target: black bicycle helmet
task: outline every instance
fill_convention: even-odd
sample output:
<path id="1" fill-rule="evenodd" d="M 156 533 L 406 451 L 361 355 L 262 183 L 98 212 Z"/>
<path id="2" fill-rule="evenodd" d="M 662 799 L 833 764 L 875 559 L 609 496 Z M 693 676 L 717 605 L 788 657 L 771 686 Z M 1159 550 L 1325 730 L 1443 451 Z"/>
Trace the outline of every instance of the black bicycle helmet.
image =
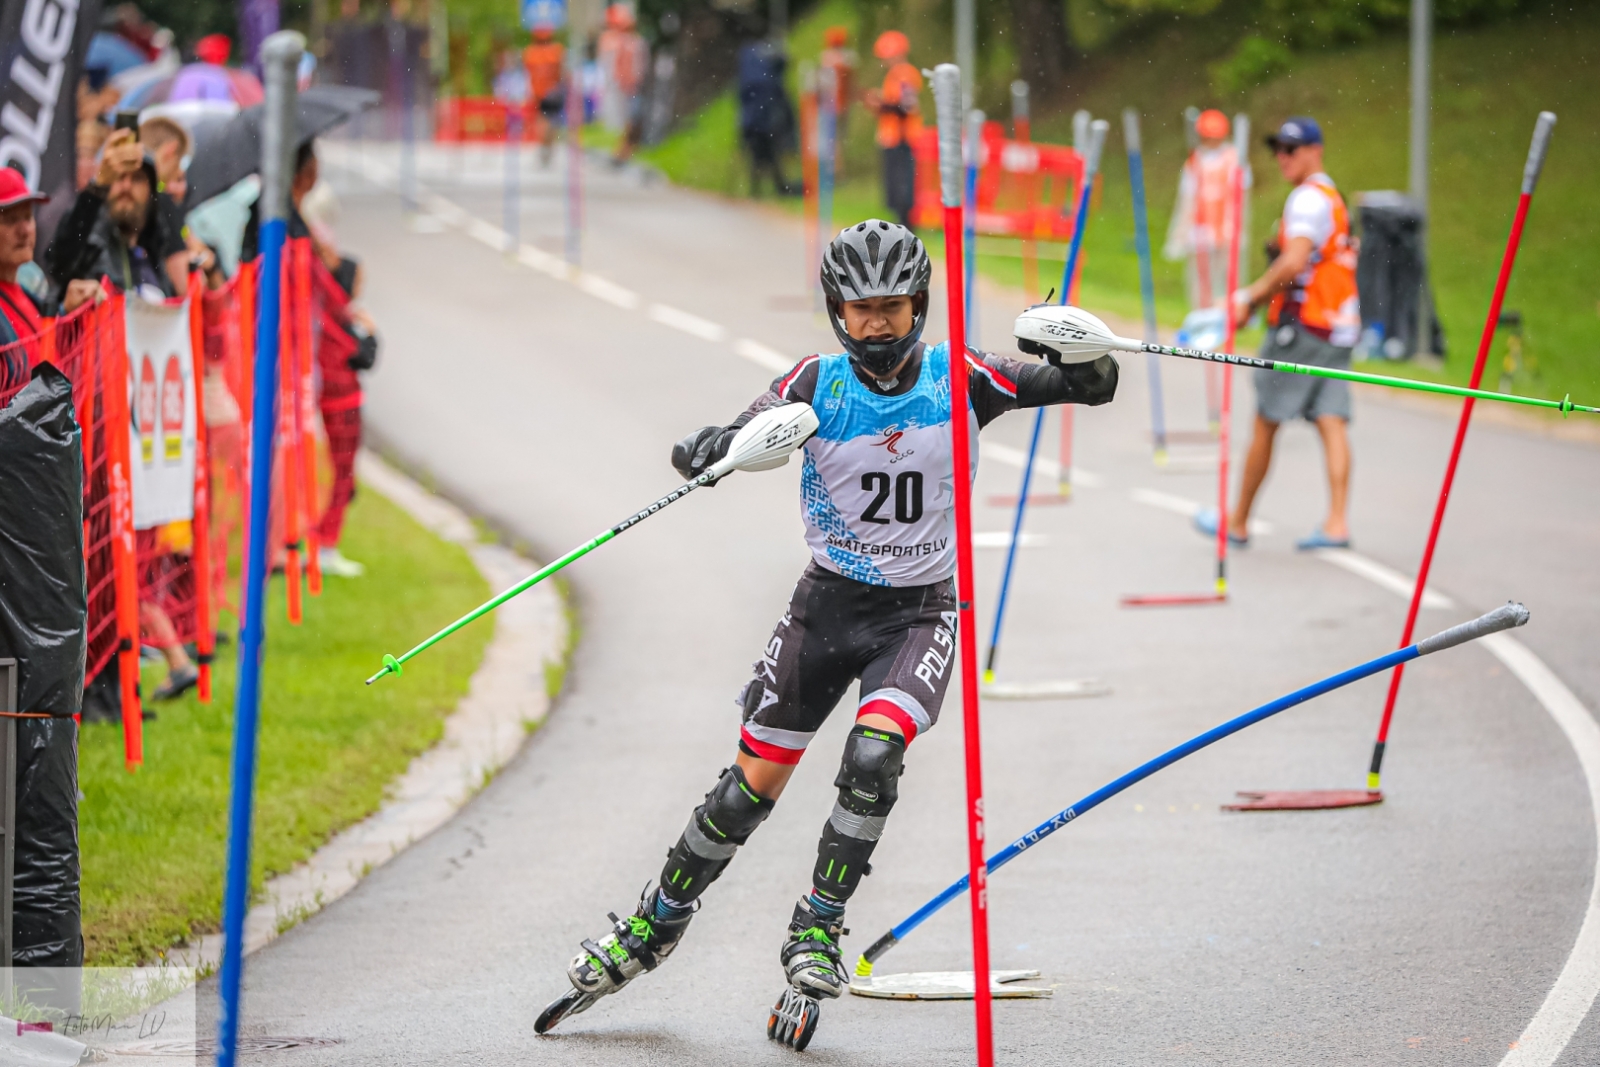
<path id="1" fill-rule="evenodd" d="M 821 278 L 832 328 L 853 361 L 875 377 L 886 377 L 916 345 L 926 324 L 931 264 L 924 245 L 911 230 L 898 224 L 872 218 L 842 231 L 829 245 L 822 259 Z M 845 325 L 842 304 L 872 297 L 908 295 L 913 298 L 914 322 L 909 333 L 891 341 L 870 341 L 851 338 Z"/>

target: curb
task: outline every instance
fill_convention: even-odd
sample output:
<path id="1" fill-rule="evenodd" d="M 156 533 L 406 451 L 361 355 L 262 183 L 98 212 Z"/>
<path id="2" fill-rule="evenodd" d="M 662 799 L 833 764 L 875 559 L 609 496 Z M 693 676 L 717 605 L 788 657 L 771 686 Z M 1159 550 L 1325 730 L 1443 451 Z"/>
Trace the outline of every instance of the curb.
<path id="1" fill-rule="evenodd" d="M 250 908 L 245 927 L 245 953 L 252 953 L 355 888 L 365 876 L 452 818 L 519 752 L 528 736 L 545 720 L 553 703 L 546 671 L 559 670 L 569 649 L 569 629 L 563 600 L 554 582 L 537 586 L 497 610 L 493 636 L 461 702 L 444 723 L 443 736 L 433 747 L 417 756 L 389 788 L 387 798 L 375 813 L 334 835 L 305 862 L 267 881 L 261 901 Z M 466 512 L 432 493 L 364 448 L 357 457 L 357 474 L 362 485 L 380 493 L 441 539 L 463 546 L 494 592 L 502 591 L 536 569 L 538 565 L 503 545 L 483 542 Z M 216 932 L 167 952 L 166 964 L 211 970 L 220 965 L 223 937 Z"/>

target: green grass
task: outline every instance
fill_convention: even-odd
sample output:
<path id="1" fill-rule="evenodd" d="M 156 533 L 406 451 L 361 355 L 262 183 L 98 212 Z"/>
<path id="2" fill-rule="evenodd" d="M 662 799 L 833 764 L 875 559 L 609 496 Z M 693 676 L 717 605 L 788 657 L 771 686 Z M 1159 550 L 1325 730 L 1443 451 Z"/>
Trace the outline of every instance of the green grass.
<path id="1" fill-rule="evenodd" d="M 1600 168 L 1600 9 L 1576 9 L 1560 18 L 1543 15 L 1439 33 L 1434 60 L 1431 259 L 1437 304 L 1450 349 L 1443 370 L 1385 363 L 1379 370 L 1462 383 L 1468 378 L 1516 201 L 1522 168 L 1537 111 L 1554 110 L 1560 117 L 1505 306 L 1523 312 L 1525 364 L 1511 383 L 1519 393 L 1593 403 L 1600 397 L 1600 199 L 1593 194 L 1593 176 Z M 1185 152 L 1181 112 L 1189 104 L 1249 113 L 1258 132 L 1293 113 L 1317 116 L 1328 138 L 1327 169 L 1348 196 L 1359 190 L 1406 188 L 1409 103 L 1407 40 L 1391 35 L 1362 45 L 1300 55 L 1285 73 L 1233 99 L 1217 99 L 1205 68 L 1237 35 L 1219 21 L 1196 22 L 1120 42 L 1086 61 L 1069 106 L 1035 107 L 1034 138 L 1068 144 L 1072 109 L 1082 106 L 1111 121 L 1101 201 L 1086 233 L 1082 303 L 1130 318 L 1139 315 L 1138 270 L 1120 116 L 1127 105 L 1142 111 L 1151 231 L 1158 250 L 1164 237 Z M 734 129 L 734 99 L 725 94 L 646 157 L 677 182 L 731 195 L 745 195 L 745 180 Z M 870 120 L 858 109 L 851 121 L 835 216 L 838 225 L 882 212 Z M 1264 269 L 1264 238 L 1288 190 L 1257 135 L 1251 159 L 1257 180 L 1252 210 L 1252 271 Z M 986 275 L 1020 287 L 1023 271 L 1013 242 L 980 241 L 979 269 Z M 1156 272 L 1158 311 L 1163 324 L 1175 325 L 1184 311 L 1181 267 L 1158 258 Z M 823 25 L 848 19 L 849 6 L 834 0 L 798 25 L 791 39 L 795 57 L 815 56 Z M 995 116 L 1008 116 L 1003 70 L 979 87 L 978 103 Z M 1484 384 L 1496 388 L 1505 347 L 1497 340 Z M 1059 279 L 1060 260 L 1041 262 L 1041 286 L 1047 289 Z M 881 66 L 868 55 L 862 65 L 861 84 L 881 78 Z M 929 65 L 943 56 L 914 52 L 913 61 Z"/>
<path id="2" fill-rule="evenodd" d="M 303 625 L 291 628 L 285 620 L 283 580 L 274 579 L 267 604 L 268 636 L 264 667 L 251 887 L 305 859 L 333 833 L 370 813 L 380 804 L 387 784 L 441 735 L 441 723 L 464 693 L 492 632 L 491 619 L 468 628 L 407 667 L 404 677 L 364 687 L 383 652 L 396 652 L 487 598 L 488 588 L 462 548 L 438 540 L 387 500 L 366 488 L 352 504 L 341 548 L 369 568 L 361 580 L 326 579 L 322 597 L 305 599 Z M 80 766 L 84 928 L 88 962 L 99 966 L 148 961 L 191 934 L 219 926 L 231 772 L 235 646 L 218 649 L 212 705 L 202 705 L 192 696 L 155 706 L 160 718 L 145 724 L 145 764 L 135 775 L 124 771 L 120 726 L 92 723 L 83 729 Z M 151 692 L 165 671 L 152 669 L 144 674 L 144 692 Z"/>

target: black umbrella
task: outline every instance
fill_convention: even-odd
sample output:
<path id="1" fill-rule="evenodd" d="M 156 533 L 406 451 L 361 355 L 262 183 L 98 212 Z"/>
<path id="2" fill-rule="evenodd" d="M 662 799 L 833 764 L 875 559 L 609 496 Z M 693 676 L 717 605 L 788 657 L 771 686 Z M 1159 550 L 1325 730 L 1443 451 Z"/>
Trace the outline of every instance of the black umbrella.
<path id="1" fill-rule="evenodd" d="M 227 190 L 244 178 L 259 171 L 261 162 L 261 127 L 264 105 L 256 105 L 224 120 L 203 120 L 195 124 L 192 161 L 187 172 L 188 188 L 187 204 L 194 207 Z M 297 147 L 330 130 L 378 103 L 381 97 L 377 91 L 345 86 L 319 85 L 307 88 L 298 94 L 295 137 Z"/>

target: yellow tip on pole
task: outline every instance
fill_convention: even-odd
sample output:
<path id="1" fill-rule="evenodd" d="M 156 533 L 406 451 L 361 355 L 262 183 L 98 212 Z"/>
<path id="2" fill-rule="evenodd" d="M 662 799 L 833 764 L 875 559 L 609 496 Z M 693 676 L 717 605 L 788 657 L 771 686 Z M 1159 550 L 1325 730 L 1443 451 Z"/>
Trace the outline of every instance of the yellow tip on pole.
<path id="1" fill-rule="evenodd" d="M 1367 779 L 1367 787 L 1369 792 L 1376 792 L 1380 791 L 1380 774 L 1376 772 L 1370 772 Z"/>
<path id="2" fill-rule="evenodd" d="M 858 958 L 855 970 L 855 976 L 863 978 L 872 976 L 873 964 L 863 955 Z"/>
<path id="3" fill-rule="evenodd" d="M 985 685 L 993 684 L 995 678 L 995 674 L 993 670 L 985 670 L 983 673 L 983 681 Z"/>

